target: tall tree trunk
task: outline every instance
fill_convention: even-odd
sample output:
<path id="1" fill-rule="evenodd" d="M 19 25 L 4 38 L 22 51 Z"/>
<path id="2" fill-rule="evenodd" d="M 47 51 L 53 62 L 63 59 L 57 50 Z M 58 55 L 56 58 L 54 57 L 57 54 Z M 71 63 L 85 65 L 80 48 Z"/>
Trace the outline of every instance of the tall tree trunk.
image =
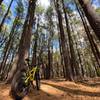
<path id="1" fill-rule="evenodd" d="M 61 65 L 63 69 L 63 75 L 65 79 L 66 75 L 65 77 L 66 73 L 65 75 L 66 72 L 65 71 L 65 67 L 63 59 L 62 48 L 60 37 L 59 38 L 59 45 L 60 49 L 61 61 Z"/>
<path id="2" fill-rule="evenodd" d="M 13 0 L 11 0 L 10 4 L 7 11 L 4 16 L 1 22 L 0 27 L 0 32 L 1 32 L 4 22 L 8 15 L 12 4 L 13 2 Z"/>
<path id="3" fill-rule="evenodd" d="M 53 70 L 52 67 L 53 67 L 52 64 L 53 57 L 52 56 L 52 51 L 53 53 L 52 48 L 51 42 L 53 37 L 53 33 L 52 30 L 50 30 L 51 34 L 51 35 L 48 40 L 48 60 L 47 73 L 47 79 L 50 79 L 51 77 L 51 71 Z"/>
<path id="4" fill-rule="evenodd" d="M 69 44 L 71 57 L 71 62 L 72 72 L 74 73 L 72 73 L 74 77 L 77 75 L 77 78 L 81 78 L 81 75 L 78 64 L 77 64 L 75 56 L 76 56 L 75 53 L 73 45 L 73 40 L 72 39 L 71 32 L 68 19 L 66 11 L 66 8 L 64 6 L 64 1 L 62 0 L 63 9 L 65 17 L 66 25 L 68 36 L 69 40 Z"/>
<path id="5" fill-rule="evenodd" d="M 90 0 L 78 0 L 81 6 L 82 7 L 85 14 L 89 22 L 89 23 L 94 31 L 99 40 L 100 40 L 100 16 L 96 14 L 96 13 L 92 7 L 91 2 L 90 4 Z"/>
<path id="6" fill-rule="evenodd" d="M 0 44 L 0 48 L 2 48 L 2 47 L 7 40 L 8 37 L 5 36 L 7 29 L 6 27 L 4 30 L 4 34 L 1 35 Z"/>
<path id="7" fill-rule="evenodd" d="M 6 72 L 5 77 L 6 75 L 6 82 L 8 82 L 9 83 L 7 79 L 8 79 L 8 74 L 11 69 L 13 64 L 14 58 L 16 56 L 17 48 L 18 50 L 18 45 L 16 45 L 16 47 L 13 51 L 11 60 L 7 69 Z"/>
<path id="8" fill-rule="evenodd" d="M 0 48 L 2 48 L 2 47 L 7 40 L 7 37 L 5 37 L 1 42 L 0 40 L 1 44 L 0 42 Z"/>
<path id="9" fill-rule="evenodd" d="M 29 0 L 28 12 L 27 13 L 26 19 L 24 23 L 23 30 L 21 38 L 19 45 L 18 51 L 18 55 L 16 56 L 17 58 L 16 57 L 17 65 L 15 66 L 15 70 L 13 70 L 13 75 L 14 75 L 11 85 L 11 89 L 10 93 L 13 94 L 11 95 L 15 97 L 16 90 L 19 86 L 18 87 L 19 78 L 22 78 L 23 76 L 23 72 L 21 72 L 22 69 L 27 70 L 27 66 L 25 64 L 25 59 L 29 57 L 29 52 L 31 40 L 32 32 L 32 30 L 34 22 L 34 15 L 35 11 L 36 3 L 37 0 Z M 16 85 L 17 83 L 17 87 Z"/>
<path id="10" fill-rule="evenodd" d="M 37 46 L 38 38 L 38 34 L 39 22 L 39 16 L 38 16 L 37 29 L 35 33 L 34 32 L 35 41 L 33 49 L 32 62 L 32 66 L 36 65 L 37 63 Z"/>
<path id="11" fill-rule="evenodd" d="M 51 54 L 50 45 L 50 41 L 48 41 L 48 65 L 46 69 L 46 71 L 47 75 L 46 73 L 46 79 L 50 79 L 51 73 L 51 66 L 52 68 L 51 61 Z"/>
<path id="12" fill-rule="evenodd" d="M 75 2 L 77 9 L 82 20 L 86 33 L 90 43 L 91 47 L 92 50 L 95 58 L 99 67 L 100 67 L 100 54 L 96 44 L 95 43 L 91 34 L 90 35 L 90 30 L 89 29 L 84 15 L 79 9 L 79 7 L 78 7 L 76 2 Z"/>
<path id="13" fill-rule="evenodd" d="M 50 35 L 50 36 L 48 40 L 48 60 L 47 73 L 47 79 L 50 79 L 51 78 L 51 74 L 53 71 L 53 64 L 52 66 L 53 55 L 52 57 L 53 49 L 52 51 L 53 47 L 52 44 L 53 32 L 52 30 L 53 28 L 52 29 L 50 25 L 50 31 L 49 29 Z"/>
<path id="14" fill-rule="evenodd" d="M 37 63 L 37 43 L 38 35 L 38 31 L 37 31 L 33 34 L 35 34 L 35 41 L 33 49 L 33 51 L 32 62 L 32 66 L 35 66 Z"/>
<path id="15" fill-rule="evenodd" d="M 17 68 L 22 68 L 25 66 L 23 64 L 25 60 L 28 56 L 29 52 L 28 54 L 30 48 L 30 44 L 31 40 L 32 30 L 34 22 L 34 14 L 36 5 L 36 1 L 38 0 L 30 0 L 29 3 L 28 11 L 28 15 L 25 17 L 27 17 L 24 24 L 23 28 L 23 32 L 21 38 L 18 51 L 19 59 L 18 58 Z"/>
<path id="16" fill-rule="evenodd" d="M 64 31 L 62 21 L 62 17 L 61 12 L 59 8 L 58 0 L 55 1 L 56 0 L 54 0 L 55 6 L 58 17 L 59 26 L 60 32 L 61 43 L 62 47 L 62 51 L 64 59 L 65 66 L 66 70 L 66 78 L 67 80 L 71 80 L 72 81 L 73 80 L 72 71 L 70 63 L 70 60 L 67 48 L 66 49 L 66 44 Z"/>
<path id="17" fill-rule="evenodd" d="M 14 37 L 16 25 L 16 17 L 13 23 L 13 24 L 9 37 L 9 39 L 5 45 L 4 50 L 4 54 L 1 64 L 0 69 L 1 75 L 2 73 L 4 68 L 9 54 L 12 44 L 14 40 Z"/>
<path id="18" fill-rule="evenodd" d="M 80 68 L 78 69 L 81 69 L 80 72 L 82 74 L 83 78 L 85 73 L 84 72 L 84 68 L 83 67 L 85 66 L 83 66 L 81 57 L 80 52 L 78 48 L 78 44 L 76 40 L 79 38 L 76 39 L 76 37 L 77 36 L 73 35 L 74 42 L 75 44 L 76 50 L 78 57 L 78 61 Z M 74 34 L 74 29 L 72 25 L 71 26 L 72 31 Z"/>
<path id="19" fill-rule="evenodd" d="M 9 73 L 8 78 L 8 82 L 11 81 L 12 81 L 12 79 L 16 80 L 17 82 L 16 77 L 14 77 L 14 74 L 16 76 L 15 73 L 22 68 L 26 68 L 26 66 L 24 64 L 25 59 L 27 58 L 29 53 L 28 54 L 29 51 L 31 38 L 33 25 L 34 21 L 34 14 L 36 5 L 36 1 L 38 0 L 31 0 L 30 2 L 29 0 L 29 5 L 27 14 L 26 19 L 24 23 L 23 30 L 21 38 L 19 45 L 18 52 L 15 58 L 15 63 L 12 68 L 10 72 Z M 13 83 L 12 86 L 13 88 Z M 17 66 L 16 64 L 17 62 Z"/>
<path id="20" fill-rule="evenodd" d="M 54 75 L 53 70 L 53 42 L 51 40 L 51 77 L 52 79 Z"/>

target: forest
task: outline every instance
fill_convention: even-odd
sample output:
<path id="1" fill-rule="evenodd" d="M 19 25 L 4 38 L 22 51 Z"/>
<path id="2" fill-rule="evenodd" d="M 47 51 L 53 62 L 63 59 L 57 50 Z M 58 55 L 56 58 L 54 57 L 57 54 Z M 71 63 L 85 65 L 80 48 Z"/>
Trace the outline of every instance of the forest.
<path id="1" fill-rule="evenodd" d="M 0 100 L 58 100 L 100 100 L 100 0 L 0 0 Z M 23 97 L 18 99 L 16 95 L 20 92 L 19 91 L 23 92 L 24 97 L 20 94 Z M 26 79 L 29 85 L 26 86 L 24 78 Z M 36 89 L 37 86 L 39 86 L 39 90 Z M 33 73 L 28 72 L 30 71 L 33 72 Z M 36 84 L 35 82 L 36 79 Z"/>

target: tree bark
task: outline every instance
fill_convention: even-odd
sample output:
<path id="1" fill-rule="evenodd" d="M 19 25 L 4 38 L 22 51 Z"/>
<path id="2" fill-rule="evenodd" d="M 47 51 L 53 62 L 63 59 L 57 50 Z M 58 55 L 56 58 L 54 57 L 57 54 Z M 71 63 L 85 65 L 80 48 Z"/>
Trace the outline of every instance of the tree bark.
<path id="1" fill-rule="evenodd" d="M 25 64 L 25 59 L 29 57 L 28 53 L 29 55 L 29 53 L 31 38 L 32 34 L 32 30 L 34 22 L 34 15 L 35 11 L 36 3 L 37 0 L 29 0 L 28 12 L 26 18 L 25 22 L 24 23 L 23 30 L 21 38 L 19 45 L 18 51 L 18 55 L 16 56 L 17 58 L 16 57 L 17 63 L 18 64 L 14 67 L 13 74 L 14 75 L 13 78 L 11 85 L 11 92 L 10 90 L 11 95 L 15 97 L 16 93 L 16 89 L 19 88 L 19 85 L 17 85 L 22 77 L 24 77 L 23 74 L 24 73 L 25 73 L 25 70 L 27 70 L 27 66 Z M 22 69 L 24 69 L 24 72 L 23 71 L 22 73 Z"/>
<path id="2" fill-rule="evenodd" d="M 76 60 L 75 56 L 76 57 L 73 45 L 74 44 L 72 38 L 71 33 L 71 29 L 70 28 L 68 19 L 65 7 L 64 6 L 64 1 L 62 0 L 63 10 L 65 17 L 66 26 L 68 35 L 69 43 L 70 50 L 71 58 L 71 64 L 73 77 L 77 76 L 78 79 L 81 78 L 81 75 L 78 64 L 77 64 Z"/>
<path id="3" fill-rule="evenodd" d="M 15 58 L 15 63 L 12 68 L 8 76 L 8 78 L 9 76 L 8 81 L 10 80 L 11 82 L 13 78 L 15 81 L 16 77 L 14 77 L 14 75 L 17 76 L 15 75 L 17 71 L 23 68 L 24 68 L 28 67 L 24 65 L 26 63 L 24 63 L 26 58 L 28 58 L 28 56 L 29 52 L 28 54 L 30 47 L 30 43 L 31 39 L 32 31 L 34 20 L 34 15 L 35 11 L 36 3 L 37 0 L 31 0 L 33 1 L 29 1 L 29 5 L 27 14 L 26 19 L 24 23 L 23 30 L 21 38 L 19 45 L 18 52 Z M 17 83 L 17 80 L 16 81 Z"/>
<path id="4" fill-rule="evenodd" d="M 0 27 L 0 31 L 1 33 L 2 29 L 4 22 L 8 15 L 12 4 L 13 2 L 13 0 L 11 0 L 10 4 L 7 11 L 4 16 L 1 22 Z"/>
<path id="5" fill-rule="evenodd" d="M 63 69 L 63 76 L 65 79 L 66 75 L 65 77 L 66 73 L 65 75 L 66 71 L 65 73 L 65 67 L 63 59 L 62 48 L 60 37 L 59 38 L 59 45 L 60 49 L 61 61 L 61 65 Z"/>
<path id="6" fill-rule="evenodd" d="M 99 67 L 100 67 L 100 54 L 96 44 L 95 43 L 91 34 L 90 35 L 90 30 L 89 29 L 84 15 L 79 9 L 79 6 L 78 8 L 76 1 L 75 3 L 80 16 L 83 23 L 84 27 L 85 30 L 90 43 L 91 47 L 92 50 L 95 58 Z"/>
<path id="7" fill-rule="evenodd" d="M 90 1 L 91 0 L 78 0 L 81 6 L 82 7 L 85 14 L 88 20 L 90 25 L 94 31 L 99 40 L 100 40 L 100 16 L 96 14 L 96 13 L 92 7 Z"/>
<path id="8" fill-rule="evenodd" d="M 51 63 L 51 56 L 50 45 L 48 43 L 48 65 L 45 67 L 47 67 L 46 70 L 46 79 L 50 79 L 51 73 L 51 66 L 52 68 Z"/>
<path id="9" fill-rule="evenodd" d="M 18 55 L 19 57 L 17 65 L 18 68 L 22 68 L 25 66 L 23 64 L 26 58 L 28 58 L 28 53 L 29 55 L 28 51 L 29 53 L 31 38 L 33 25 L 34 23 L 34 14 L 36 5 L 36 1 L 38 0 L 31 0 L 33 1 L 29 1 L 28 13 L 26 17 L 27 17 L 24 24 L 23 28 L 23 32 L 21 38 L 18 51 Z"/>
<path id="10" fill-rule="evenodd" d="M 38 64 L 37 63 L 37 46 L 38 38 L 38 34 L 39 22 L 39 16 L 38 16 L 37 29 L 35 33 L 34 32 L 35 41 L 34 45 L 33 50 L 32 62 L 32 66 L 36 67 L 34 65 Z"/>
<path id="11" fill-rule="evenodd" d="M 12 44 L 14 40 L 15 33 L 16 23 L 16 17 L 13 23 L 13 24 L 9 37 L 9 39 L 5 45 L 4 50 L 4 54 L 3 59 L 1 63 L 0 69 L 1 75 L 6 64 L 7 59 L 11 48 Z"/>
<path id="12" fill-rule="evenodd" d="M 58 17 L 59 26 L 60 32 L 61 43 L 62 47 L 62 51 L 64 59 L 65 66 L 66 70 L 66 74 L 65 77 L 66 75 L 66 80 L 68 80 L 72 81 L 73 80 L 72 71 L 70 63 L 70 60 L 67 48 L 66 49 L 66 44 L 64 31 L 62 22 L 62 18 L 61 11 L 60 12 L 59 7 L 58 0 L 55 1 L 56 0 L 54 0 L 55 6 Z"/>

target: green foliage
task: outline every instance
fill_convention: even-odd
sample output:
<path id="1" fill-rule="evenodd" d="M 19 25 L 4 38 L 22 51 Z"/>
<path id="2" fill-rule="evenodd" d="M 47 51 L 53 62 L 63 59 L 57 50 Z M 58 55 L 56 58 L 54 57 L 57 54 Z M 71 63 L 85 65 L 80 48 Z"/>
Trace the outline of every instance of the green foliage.
<path id="1" fill-rule="evenodd" d="M 97 14 L 99 14 L 100 16 L 100 7 L 96 9 Z"/>
<path id="2" fill-rule="evenodd" d="M 11 20 L 12 12 L 10 9 L 7 17 L 7 19 Z"/>
<path id="3" fill-rule="evenodd" d="M 7 24 L 5 24 L 2 29 L 2 32 L 0 32 L 6 36 L 4 37 L 8 37 L 9 35 L 10 26 Z"/>
<path id="4" fill-rule="evenodd" d="M 4 12 L 5 12 L 6 8 L 5 4 L 1 4 L 0 9 L 0 16 L 3 16 Z"/>
<path id="5" fill-rule="evenodd" d="M 72 1 L 73 0 L 64 0 L 64 3 L 68 3 Z"/>
<path id="6" fill-rule="evenodd" d="M 23 17 L 24 9 L 22 1 L 18 1 L 17 4 L 16 9 L 15 7 L 16 11 L 16 17 L 14 22 L 17 27 L 21 26 L 22 25 L 22 21 Z"/>
<path id="7" fill-rule="evenodd" d="M 49 16 L 53 15 L 53 8 L 52 7 L 48 7 L 48 9 L 46 11 L 46 15 Z"/>
<path id="8" fill-rule="evenodd" d="M 72 10 L 71 9 L 67 7 L 66 10 L 66 12 L 70 14 L 71 12 L 72 14 Z"/>
<path id="9" fill-rule="evenodd" d="M 97 75 L 100 76 L 100 68 L 97 68 Z"/>
<path id="10" fill-rule="evenodd" d="M 37 4 L 36 9 L 35 11 L 37 15 L 39 15 L 43 14 L 43 13 L 45 10 L 43 6 L 39 5 L 38 6 Z"/>
<path id="11" fill-rule="evenodd" d="M 54 27 L 53 16 L 54 15 L 53 8 L 52 7 L 48 7 L 48 8 L 45 13 L 45 17 L 47 21 L 47 26 L 49 30 L 50 32 L 52 28 L 52 31 Z"/>
<path id="12" fill-rule="evenodd" d="M 22 16 L 23 17 L 24 8 L 23 5 L 22 1 L 18 1 L 17 4 L 16 10 L 16 14 Z"/>
<path id="13" fill-rule="evenodd" d="M 53 58 L 55 62 L 60 62 L 60 55 L 58 51 L 57 51 L 53 54 Z"/>

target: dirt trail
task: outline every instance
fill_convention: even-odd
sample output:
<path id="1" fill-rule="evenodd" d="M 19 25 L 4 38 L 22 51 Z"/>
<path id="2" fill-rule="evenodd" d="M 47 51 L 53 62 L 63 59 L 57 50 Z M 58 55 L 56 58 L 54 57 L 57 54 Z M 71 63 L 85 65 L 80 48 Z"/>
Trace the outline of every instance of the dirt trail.
<path id="1" fill-rule="evenodd" d="M 89 81 L 87 84 L 86 82 L 80 83 L 79 82 L 77 83 L 61 80 L 44 80 L 42 81 L 41 82 L 41 89 L 40 91 L 36 91 L 35 89 L 30 93 L 28 93 L 30 94 L 23 99 L 24 100 L 100 100 L 100 81 L 98 82 L 94 80 L 95 81 Z M 6 85 L 0 84 L 0 100 L 12 100 L 9 95 L 10 85 Z"/>

